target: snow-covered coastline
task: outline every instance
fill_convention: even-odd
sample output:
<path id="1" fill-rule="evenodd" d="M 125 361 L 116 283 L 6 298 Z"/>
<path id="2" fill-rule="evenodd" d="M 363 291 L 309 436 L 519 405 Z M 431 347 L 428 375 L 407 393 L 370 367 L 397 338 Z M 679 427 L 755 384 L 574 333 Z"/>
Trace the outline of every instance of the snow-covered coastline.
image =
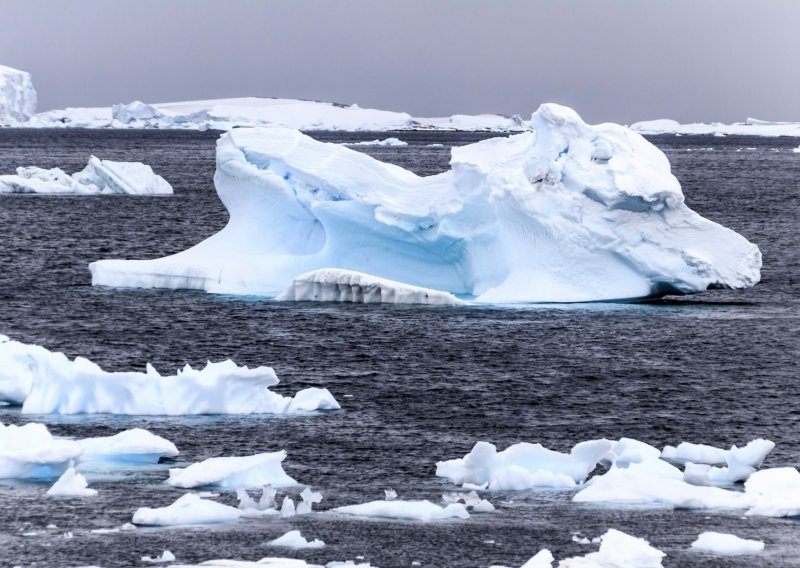
<path id="1" fill-rule="evenodd" d="M 671 119 L 660 119 L 635 122 L 628 127 L 632 130 L 643 135 L 703 135 L 724 136 L 737 135 L 767 137 L 800 137 L 800 122 L 780 122 L 766 121 L 752 118 L 748 118 L 743 122 L 739 122 L 728 124 L 716 122 L 708 123 L 689 123 L 683 124 Z"/>

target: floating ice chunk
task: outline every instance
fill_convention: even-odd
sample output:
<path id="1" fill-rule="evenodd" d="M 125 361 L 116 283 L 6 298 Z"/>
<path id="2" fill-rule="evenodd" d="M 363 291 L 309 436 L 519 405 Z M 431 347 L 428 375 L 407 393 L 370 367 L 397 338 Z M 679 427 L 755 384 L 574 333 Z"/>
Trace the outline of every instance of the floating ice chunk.
<path id="1" fill-rule="evenodd" d="M 351 146 L 392 146 L 397 147 L 408 146 L 408 143 L 399 139 L 394 137 L 390 137 L 382 140 L 377 139 L 370 141 L 351 142 L 345 143 L 342 145 Z"/>
<path id="2" fill-rule="evenodd" d="M 75 194 L 163 195 L 173 193 L 173 189 L 165 179 L 155 174 L 150 166 L 136 162 L 117 162 L 99 159 L 92 155 L 83 171 L 70 175 L 58 168 L 48 170 L 36 167 L 18 167 L 16 175 L 0 175 L 0 193 L 40 193 Z"/>
<path id="3" fill-rule="evenodd" d="M 708 484 L 729 484 L 746 480 L 763 462 L 766 457 L 775 446 L 774 442 L 762 439 L 757 439 L 740 448 L 734 445 L 730 450 L 724 450 L 705 445 L 682 443 L 677 448 L 670 446 L 665 447 L 662 455 L 666 458 L 675 461 L 686 461 L 692 464 L 687 466 L 685 473 L 687 481 L 697 485 Z M 701 468 L 702 464 L 711 465 L 718 464 L 726 467 L 715 467 Z"/>
<path id="4" fill-rule="evenodd" d="M 230 360 L 208 364 L 202 369 L 195 369 L 188 365 L 174 375 L 162 376 L 148 363 L 146 372 L 107 372 L 89 360 L 79 357 L 72 361 L 62 354 L 51 352 L 41 347 L 12 341 L 0 335 L 0 398 L 23 404 L 22 414 L 49 414 L 103 413 L 139 415 L 244 414 L 296 414 L 341 408 L 327 389 L 311 388 L 300 390 L 292 399 L 268 390 L 279 382 L 272 368 L 264 366 L 254 368 L 240 367 Z"/>
<path id="5" fill-rule="evenodd" d="M 800 473 L 795 468 L 784 467 L 761 470 L 753 473 L 745 483 L 745 497 L 750 508 L 746 514 L 752 516 L 787 517 L 800 515 Z"/>
<path id="6" fill-rule="evenodd" d="M 482 499 L 476 503 L 472 507 L 472 511 L 479 513 L 492 512 L 496 510 L 492 503 L 486 499 Z"/>
<path id="7" fill-rule="evenodd" d="M 310 301 L 364 303 L 417 304 L 458 306 L 468 304 L 450 293 L 406 284 L 357 272 L 347 270 L 326 268 L 306 273 L 294 278 L 290 286 L 276 297 L 276 301 Z"/>
<path id="8" fill-rule="evenodd" d="M 164 550 L 160 556 L 156 557 L 145 556 L 141 557 L 141 561 L 147 563 L 152 563 L 156 564 L 174 562 L 176 559 L 175 555 L 168 550 Z"/>
<path id="9" fill-rule="evenodd" d="M 765 546 L 763 541 L 743 539 L 732 534 L 713 532 L 704 532 L 692 543 L 691 547 L 696 550 L 718 554 L 727 555 L 739 555 L 757 553 L 763 551 Z"/>
<path id="10" fill-rule="evenodd" d="M 412 520 L 424 522 L 455 518 L 463 519 L 470 518 L 465 506 L 459 503 L 450 504 L 444 507 L 437 505 L 426 500 L 420 501 L 412 501 L 394 500 L 392 501 L 375 501 L 362 504 L 339 507 L 332 510 L 343 514 L 364 517 L 404 520 Z"/>
<path id="11" fill-rule="evenodd" d="M 600 551 L 590 553 L 582 557 L 575 557 L 563 560 L 559 564 L 559 568 L 657 568 L 662 566 L 662 560 L 666 554 L 650 545 L 646 540 L 634 537 L 615 529 L 609 529 L 601 538 Z"/>
<path id="12" fill-rule="evenodd" d="M 287 518 L 292 517 L 296 515 L 296 508 L 293 500 L 289 496 L 285 496 L 281 508 L 280 513 L 282 517 Z"/>
<path id="13" fill-rule="evenodd" d="M 179 451 L 173 443 L 144 429 L 136 428 L 121 432 L 113 436 L 92 438 L 78 440 L 77 444 L 84 450 L 80 461 L 108 461 L 130 463 L 157 463 L 161 457 L 175 457 L 179 455 Z"/>
<path id="14" fill-rule="evenodd" d="M 800 153 L 800 146 L 799 146 L 796 148 L 792 149 L 792 152 L 795 153 Z"/>
<path id="15" fill-rule="evenodd" d="M 570 488 L 583 481 L 596 466 L 598 462 L 608 454 L 613 443 L 605 439 L 576 444 L 568 455 L 544 448 L 541 444 L 518 443 L 498 453 L 495 446 L 486 442 L 478 442 L 464 458 L 438 462 L 436 475 L 448 478 L 456 484 L 468 483 L 477 485 L 487 483 L 490 490 L 517 490 L 535 487 L 547 487 Z"/>
<path id="16" fill-rule="evenodd" d="M 307 486 L 300 494 L 302 501 L 298 504 L 296 512 L 299 515 L 306 515 L 312 513 L 313 505 L 321 502 L 323 498 L 322 494 L 318 492 L 314 492 Z"/>
<path id="17" fill-rule="evenodd" d="M 495 507 L 487 500 L 481 498 L 475 491 L 471 491 L 467 494 L 451 492 L 451 493 L 442 493 L 442 502 L 446 505 L 457 503 L 463 501 L 466 507 L 476 512 L 491 512 L 495 510 Z"/>
<path id="18" fill-rule="evenodd" d="M 554 560 L 552 553 L 547 549 L 542 549 L 525 563 L 521 568 L 552 568 L 552 564 Z"/>
<path id="19" fill-rule="evenodd" d="M 296 481 L 287 475 L 283 470 L 282 463 L 286 456 L 286 450 L 241 457 L 220 457 L 210 458 L 198 463 L 194 463 L 186 468 L 171 468 L 167 482 L 171 486 L 187 488 L 214 486 L 232 489 L 245 488 L 257 488 L 268 484 L 274 487 L 281 487 L 297 485 Z"/>
<path id="20" fill-rule="evenodd" d="M 4 425 L 0 422 L 0 479 L 57 479 L 67 470 L 74 461 L 80 457 L 83 451 L 79 445 L 71 441 L 55 439 L 43 424 L 29 423 L 22 426 L 12 425 Z"/>
<path id="21" fill-rule="evenodd" d="M 241 515 L 241 510 L 216 502 L 203 499 L 192 493 L 184 495 L 168 506 L 160 508 L 140 508 L 134 513 L 132 521 L 137 525 L 147 525 L 164 526 L 210 524 L 237 521 Z"/>
<path id="22" fill-rule="evenodd" d="M 389 501 L 397 499 L 397 492 L 391 488 L 384 490 L 385 498 L 385 500 Z"/>
<path id="23" fill-rule="evenodd" d="M 88 483 L 85 477 L 70 467 L 62 475 L 46 493 L 51 496 L 80 497 L 93 496 L 97 495 L 97 491 L 93 489 L 88 489 Z"/>
<path id="24" fill-rule="evenodd" d="M 293 530 L 288 532 L 280 537 L 269 542 L 268 545 L 278 547 L 286 547 L 294 549 L 317 549 L 324 548 L 325 544 L 322 540 L 316 539 L 309 541 L 305 538 L 304 538 L 299 530 Z"/>
<path id="25" fill-rule="evenodd" d="M 0 125 L 26 122 L 35 114 L 37 102 L 37 95 L 32 83 L 31 75 L 27 72 L 0 65 Z"/>
<path id="26" fill-rule="evenodd" d="M 216 188 L 231 217 L 225 229 L 184 252 L 151 261 L 102 260 L 90 264 L 93 285 L 156 288 L 190 288 L 222 293 L 276 295 L 291 285 L 293 277 L 329 266 L 475 299 L 479 302 L 572 302 L 625 299 L 704 291 L 709 288 L 745 288 L 760 280 L 761 255 L 758 248 L 736 233 L 690 211 L 665 155 L 639 135 L 619 125 L 586 125 L 572 109 L 545 103 L 531 117 L 534 130 L 506 138 L 494 138 L 452 149 L 451 171 L 425 178 L 343 146 L 316 141 L 296 130 L 281 128 L 232 129 L 220 138 L 217 148 Z"/>
<path id="27" fill-rule="evenodd" d="M 637 463 L 654 460 L 658 459 L 661 453 L 657 448 L 643 442 L 633 439 L 623 437 L 613 445 L 610 451 L 612 455 L 610 461 L 620 467 L 626 467 L 632 463 Z"/>

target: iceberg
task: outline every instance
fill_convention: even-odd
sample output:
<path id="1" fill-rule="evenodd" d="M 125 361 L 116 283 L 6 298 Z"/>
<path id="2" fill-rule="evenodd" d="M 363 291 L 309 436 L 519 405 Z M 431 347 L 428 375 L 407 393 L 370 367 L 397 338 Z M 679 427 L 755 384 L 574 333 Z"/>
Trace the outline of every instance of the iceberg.
<path id="1" fill-rule="evenodd" d="M 214 486 L 231 489 L 246 488 L 256 488 L 268 485 L 275 487 L 281 487 L 297 485 L 296 481 L 287 475 L 283 470 L 282 463 L 286 456 L 286 451 L 271 452 L 242 457 L 222 457 L 210 458 L 198 463 L 192 464 L 186 468 L 170 468 L 168 484 L 175 487 L 188 488 Z"/>
<path id="2" fill-rule="evenodd" d="M 564 488 L 569 489 L 584 481 L 602 459 L 608 455 L 613 443 L 605 439 L 578 443 L 568 455 L 548 449 L 539 444 L 521 443 L 515 444 L 498 453 L 495 445 L 485 442 L 478 442 L 465 457 L 437 463 L 436 475 L 450 479 L 454 483 L 460 485 L 468 484 L 486 487 L 490 490 L 520 490 L 538 487 Z"/>
<path id="3" fill-rule="evenodd" d="M 22 414 L 55 414 L 101 413 L 137 415 L 256 414 L 294 415 L 324 410 L 336 410 L 342 408 L 327 389 L 313 387 L 298 391 L 291 399 L 268 389 L 280 382 L 272 368 L 264 366 L 255 368 L 241 367 L 229 360 L 217 363 L 208 363 L 203 369 L 195 369 L 188 365 L 174 375 L 162 376 L 148 363 L 145 372 L 107 372 L 90 360 L 80 357 L 70 360 L 63 354 L 40 347 L 10 340 L 0 335 L 0 399 L 22 405 Z M 126 434 L 126 440 L 116 439 L 115 443 L 133 443 L 135 438 L 146 434 Z M 174 446 L 160 445 L 158 451 L 173 452 Z"/>
<path id="4" fill-rule="evenodd" d="M 317 549 L 324 548 L 325 544 L 322 540 L 316 539 L 309 541 L 303 536 L 299 530 L 292 530 L 278 538 L 268 542 L 268 546 L 281 547 L 286 547 L 294 549 Z"/>
<path id="5" fill-rule="evenodd" d="M 196 525 L 232 522 L 238 520 L 242 512 L 235 508 L 217 502 L 204 499 L 194 494 L 185 494 L 170 505 L 162 508 L 150 508 L 144 507 L 137 509 L 133 516 L 132 522 L 136 525 L 170 526 L 181 525 Z"/>
<path id="6" fill-rule="evenodd" d="M 47 495 L 54 496 L 78 497 L 93 496 L 97 495 L 97 491 L 93 489 L 88 488 L 88 484 L 85 477 L 70 467 L 64 473 L 47 492 Z"/>
<path id="7" fill-rule="evenodd" d="M 156 260 L 101 260 L 90 264 L 93 285 L 170 289 L 187 288 L 222 293 L 275 296 L 291 285 L 295 276 L 324 268 L 343 269 L 488 302 L 574 302 L 633 299 L 698 292 L 711 288 L 746 288 L 760 280 L 761 255 L 759 249 L 738 234 L 690 211 L 664 154 L 639 135 L 617 124 L 586 125 L 572 109 L 545 103 L 531 116 L 534 130 L 505 138 L 494 138 L 452 149 L 451 171 L 425 178 L 340 145 L 320 142 L 289 128 L 234 129 L 222 135 L 217 144 L 216 188 L 231 217 L 225 229 L 186 251 Z"/>
<path id="8" fill-rule="evenodd" d="M 459 503 L 450 504 L 443 507 L 426 500 L 416 501 L 390 500 L 392 501 L 381 500 L 361 504 L 338 507 L 331 510 L 337 513 L 361 517 L 401 520 L 408 520 L 425 522 L 455 518 L 466 519 L 470 516 L 465 506 Z"/>
<path id="9" fill-rule="evenodd" d="M 320 269 L 294 277 L 291 285 L 275 298 L 278 301 L 311 301 L 334 302 L 367 303 L 416 304 L 457 306 L 468 304 L 450 293 L 406 284 L 357 272 L 338 269 Z"/>
<path id="10" fill-rule="evenodd" d="M 86 167 L 82 171 L 69 175 L 59 168 L 45 169 L 34 167 L 18 167 L 16 175 L 0 175 L 0 193 L 28 193 L 91 195 L 102 194 L 129 195 L 165 195 L 174 193 L 171 185 L 162 177 L 154 173 L 150 166 L 137 162 L 116 162 L 91 156 Z"/>
<path id="11" fill-rule="evenodd" d="M 565 559 L 559 563 L 559 568 L 658 568 L 662 566 L 662 560 L 666 554 L 650 545 L 646 540 L 629 535 L 615 529 L 609 529 L 601 538 L 600 550 L 581 557 L 576 557 Z"/>
<path id="12" fill-rule="evenodd" d="M 743 539 L 732 534 L 721 533 L 717 532 L 704 532 L 691 544 L 691 548 L 700 551 L 723 555 L 738 555 L 758 553 L 764 550 L 764 542 L 762 541 Z"/>
<path id="13" fill-rule="evenodd" d="M 26 72 L 9 67 L 0 65 L 0 125 L 14 125 L 27 122 L 35 113 L 37 104 L 37 95 L 32 83 L 31 75 Z"/>
<path id="14" fill-rule="evenodd" d="M 677 447 L 666 446 L 662 452 L 662 457 L 673 461 L 686 463 L 685 474 L 687 481 L 697 485 L 720 484 L 728 484 L 744 481 L 762 465 L 763 461 L 775 446 L 774 442 L 762 439 L 755 439 L 740 449 L 734 445 L 728 450 L 701 444 L 681 443 Z M 726 467 L 715 467 L 722 464 Z"/>
<path id="15" fill-rule="evenodd" d="M 37 423 L 29 423 L 21 426 L 13 425 L 4 425 L 0 422 L 0 479 L 57 479 L 71 467 L 72 463 L 80 457 L 83 452 L 82 448 L 75 442 L 57 439 L 52 436 L 45 425 Z"/>
<path id="16" fill-rule="evenodd" d="M 173 443 L 144 429 L 136 428 L 118 433 L 113 436 L 83 439 L 76 442 L 83 451 L 81 462 L 92 461 L 131 463 L 137 464 L 150 463 L 158 463 L 161 458 L 172 458 L 179 455 L 179 451 Z"/>

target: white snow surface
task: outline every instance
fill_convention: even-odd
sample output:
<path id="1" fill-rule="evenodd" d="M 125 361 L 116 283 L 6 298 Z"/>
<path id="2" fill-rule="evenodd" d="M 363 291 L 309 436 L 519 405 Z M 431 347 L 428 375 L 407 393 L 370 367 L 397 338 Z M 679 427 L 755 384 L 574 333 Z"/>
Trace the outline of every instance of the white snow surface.
<path id="1" fill-rule="evenodd" d="M 162 376 L 148 363 L 145 372 L 107 372 L 91 361 L 80 356 L 71 362 L 64 354 L 50 351 L 41 347 L 13 341 L 0 335 L 0 399 L 22 405 L 22 414 L 60 414 L 99 413 L 139 415 L 250 414 L 298 414 L 321 410 L 335 410 L 341 407 L 328 390 L 323 388 L 310 388 L 299 391 L 291 398 L 280 395 L 268 389 L 280 382 L 272 368 L 264 366 L 254 368 L 240 367 L 230 360 L 208 364 L 202 369 L 195 369 L 188 365 L 174 375 Z"/>
<path id="2" fill-rule="evenodd" d="M 666 554 L 650 545 L 646 540 L 629 535 L 615 529 L 609 529 L 601 538 L 599 551 L 590 553 L 582 557 L 575 557 L 563 560 L 559 564 L 559 568 L 657 568 L 662 566 L 662 560 Z"/>
<path id="3" fill-rule="evenodd" d="M 93 284 L 125 287 L 202 289 L 212 292 L 274 296 L 290 285 L 296 275 L 323 268 L 338 268 L 490 302 L 572 302 L 639 298 L 662 294 L 700 292 L 710 287 L 745 288 L 760 280 L 761 255 L 758 248 L 736 233 L 703 218 L 686 207 L 681 189 L 663 153 L 636 133 L 616 124 L 586 125 L 572 109 L 546 103 L 531 117 L 535 131 L 452 148 L 451 171 L 425 178 L 337 144 L 321 143 L 295 130 L 280 128 L 234 129 L 218 139 L 215 185 L 231 217 L 225 229 L 186 251 L 157 260 L 102 260 L 90 264 Z"/>
<path id="4" fill-rule="evenodd" d="M 220 457 L 210 458 L 198 463 L 194 463 L 185 468 L 170 468 L 168 484 L 176 487 L 189 488 L 209 486 L 214 486 L 232 489 L 245 488 L 257 488 L 269 485 L 276 487 L 283 487 L 297 485 L 296 481 L 287 475 L 283 470 L 282 463 L 286 456 L 286 451 L 270 452 L 241 457 Z"/>
<path id="5" fill-rule="evenodd" d="M 241 515 L 241 510 L 217 502 L 201 498 L 195 494 L 190 493 L 184 495 L 168 506 L 160 508 L 150 508 L 144 507 L 140 508 L 134 513 L 132 522 L 137 525 L 171 526 L 178 525 L 193 525 L 210 524 L 230 522 L 238 520 Z"/>
<path id="6" fill-rule="evenodd" d="M 74 468 L 69 467 L 47 492 L 47 495 L 56 496 L 77 497 L 96 496 L 98 491 L 88 488 L 88 482 L 84 476 L 76 472 Z"/>
<path id="7" fill-rule="evenodd" d="M 800 123 L 794 122 L 778 122 L 766 121 L 752 118 L 748 118 L 745 122 L 726 124 L 717 122 L 709 123 L 696 123 L 682 124 L 672 119 L 660 119 L 636 122 L 630 125 L 631 129 L 641 134 L 655 135 L 660 134 L 701 135 L 745 135 L 771 137 L 786 136 L 800 137 Z"/>
<path id="8" fill-rule="evenodd" d="M 128 195 L 162 195 L 174 193 L 171 185 L 162 177 L 154 173 L 150 166 L 137 162 L 116 162 L 91 156 L 86 167 L 82 171 L 69 175 L 59 168 L 45 169 L 34 167 L 18 167 L 16 175 L 0 175 L 0 193 L 27 193 L 88 195 L 105 194 Z"/>
<path id="9" fill-rule="evenodd" d="M 352 516 L 402 520 L 409 520 L 425 522 L 455 518 L 466 519 L 470 516 L 465 506 L 459 503 L 453 503 L 442 507 L 427 500 L 417 501 L 393 500 L 380 500 L 366 503 L 339 507 L 331 509 L 335 512 Z"/>
<path id="10" fill-rule="evenodd" d="M 299 530 L 292 530 L 278 538 L 268 542 L 268 546 L 282 547 L 286 547 L 294 549 L 317 549 L 324 548 L 325 544 L 322 540 L 316 539 L 309 541 L 303 536 Z"/>
<path id="11" fill-rule="evenodd" d="M 334 302 L 365 303 L 416 304 L 460 306 L 468 304 L 450 293 L 406 284 L 353 271 L 337 269 L 320 269 L 300 275 L 294 278 L 291 285 L 276 297 L 276 301 L 311 301 Z"/>
<path id="12" fill-rule="evenodd" d="M 31 75 L 26 72 L 9 67 L 0 65 L 0 125 L 14 125 L 28 121 L 36 113 L 37 95 L 32 83 Z"/>
<path id="13" fill-rule="evenodd" d="M 692 543 L 691 547 L 696 550 L 723 555 L 738 555 L 758 553 L 764 550 L 765 545 L 763 541 L 751 540 L 741 538 L 731 534 L 715 532 L 704 532 Z"/>
<path id="14" fill-rule="evenodd" d="M 82 448 L 75 442 L 54 438 L 44 424 L 30 423 L 21 426 L 13 425 L 4 425 L 0 422 L 0 479 L 55 479 L 60 477 L 83 452 Z"/>
<path id="15" fill-rule="evenodd" d="M 80 461 L 107 461 L 131 463 L 157 463 L 161 457 L 175 457 L 179 455 L 177 447 L 171 442 L 144 429 L 135 428 L 124 431 L 112 436 L 82 439 L 76 442 L 84 450 Z"/>
<path id="16" fill-rule="evenodd" d="M 485 442 L 478 442 L 465 457 L 437 463 L 436 475 L 450 479 L 454 483 L 460 485 L 466 484 L 484 486 L 491 490 L 518 490 L 541 487 L 571 488 L 584 481 L 598 463 L 608 455 L 614 443 L 607 440 L 597 440 L 580 443 L 573 447 L 569 455 L 545 448 L 541 444 L 521 443 L 515 444 L 498 453 L 495 445 Z"/>

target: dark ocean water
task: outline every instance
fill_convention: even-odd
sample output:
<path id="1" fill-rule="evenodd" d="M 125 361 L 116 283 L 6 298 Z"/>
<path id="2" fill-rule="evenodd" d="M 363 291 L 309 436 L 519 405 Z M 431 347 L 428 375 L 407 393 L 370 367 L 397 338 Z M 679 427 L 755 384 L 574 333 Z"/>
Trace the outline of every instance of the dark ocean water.
<path id="1" fill-rule="evenodd" d="M 480 439 L 505 447 L 520 441 L 540 442 L 562 452 L 587 439 L 633 437 L 658 446 L 689 441 L 725 446 L 763 436 L 778 443 L 765 466 L 800 466 L 800 385 L 797 380 L 800 349 L 800 254 L 797 247 L 800 212 L 800 155 L 791 152 L 798 140 L 742 137 L 652 137 L 668 155 L 691 208 L 757 242 L 764 255 L 763 282 L 748 291 L 717 291 L 645 304 L 598 304 L 510 309 L 288 304 L 191 292 L 92 289 L 87 264 L 100 258 L 152 258 L 182 250 L 221 229 L 227 217 L 213 189 L 215 133 L 154 131 L 30 130 L 0 129 L 0 175 L 20 165 L 58 166 L 71 173 L 83 167 L 89 156 L 149 163 L 176 188 L 174 197 L 0 195 L 0 333 L 74 356 L 87 356 L 108 370 L 140 370 L 148 360 L 164 373 L 186 364 L 231 358 L 240 364 L 273 366 L 283 382 L 275 390 L 287 394 L 308 386 L 327 386 L 344 406 L 342 412 L 299 418 L 231 417 L 159 418 L 92 416 L 21 417 L 15 408 L 0 408 L 1 422 L 43 421 L 58 435 L 105 436 L 127 428 L 144 427 L 178 444 L 181 464 L 208 458 L 287 449 L 286 472 L 325 494 L 320 510 L 382 498 L 384 488 L 395 488 L 401 498 L 435 500 L 454 487 L 434 475 L 436 461 L 462 456 Z M 212 528 L 146 529 L 99 536 L 88 531 L 128 523 L 136 507 L 169 505 L 183 492 L 164 486 L 168 465 L 89 480 L 100 493 L 95 499 L 45 499 L 46 484 L 0 485 L 0 566 L 139 566 L 139 558 L 169 549 L 184 563 L 219 558 L 249 559 L 282 554 L 320 563 L 363 557 L 377 567 L 458 566 L 520 565 L 544 546 L 560 558 L 589 552 L 597 548 L 570 542 L 573 531 L 597 537 L 611 527 L 645 538 L 668 554 L 665 566 L 786 566 L 800 564 L 797 520 L 742 518 L 741 514 L 578 506 L 565 491 L 500 492 L 489 496 L 499 511 L 457 522 L 419 523 L 350 520 L 328 514 L 285 520 L 261 519 Z M 448 169 L 449 147 L 485 138 L 479 134 L 400 132 L 409 147 L 358 149 L 426 175 Z M 707 529 L 766 541 L 763 555 L 726 559 L 689 552 L 688 545 Z M 323 550 L 295 552 L 263 546 L 293 527 L 328 544 Z M 326 141 L 371 140 L 386 133 L 315 133 Z M 220 500 L 234 505 L 234 496 L 225 493 Z"/>

